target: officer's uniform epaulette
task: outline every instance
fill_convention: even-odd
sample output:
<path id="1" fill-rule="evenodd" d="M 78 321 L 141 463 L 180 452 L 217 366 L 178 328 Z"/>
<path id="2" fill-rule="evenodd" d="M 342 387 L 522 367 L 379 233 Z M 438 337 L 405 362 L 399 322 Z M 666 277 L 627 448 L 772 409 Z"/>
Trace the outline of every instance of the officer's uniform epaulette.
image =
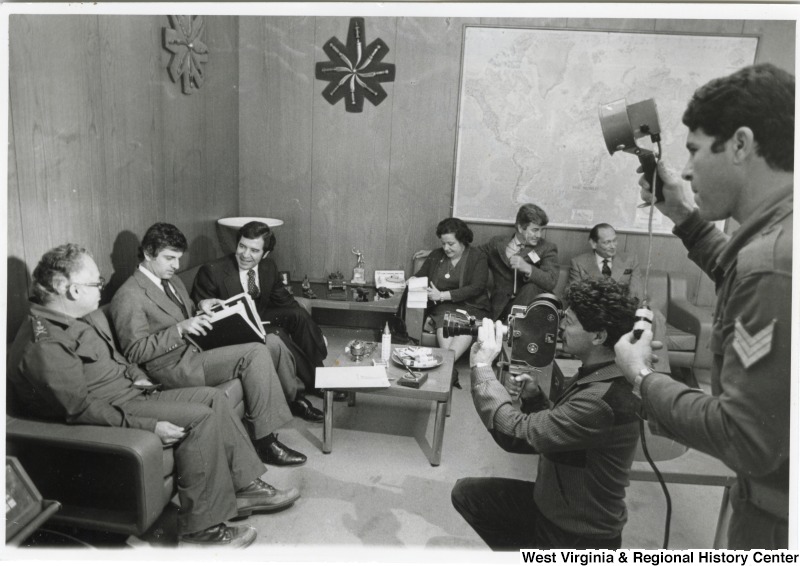
<path id="1" fill-rule="evenodd" d="M 48 326 L 42 318 L 34 315 L 30 319 L 32 327 L 33 337 L 34 342 L 40 342 L 47 339 L 51 338 L 50 332 Z"/>

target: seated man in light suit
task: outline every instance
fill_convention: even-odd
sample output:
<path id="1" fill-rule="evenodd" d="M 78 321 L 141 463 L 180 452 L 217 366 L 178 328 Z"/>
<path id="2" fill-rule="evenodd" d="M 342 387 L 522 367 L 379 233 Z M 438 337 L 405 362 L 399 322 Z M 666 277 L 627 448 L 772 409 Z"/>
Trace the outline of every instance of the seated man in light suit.
<path id="1" fill-rule="evenodd" d="M 295 396 L 288 399 L 292 413 L 313 422 L 322 422 L 323 413 L 313 406 L 304 393 L 314 391 L 315 368 L 323 366 L 323 361 L 328 354 L 323 335 L 307 310 L 300 306 L 282 283 L 275 261 L 269 256 L 276 243 L 276 237 L 267 224 L 253 220 L 240 228 L 237 237 L 237 247 L 236 252 L 202 266 L 198 272 L 192 288 L 192 298 L 199 302 L 206 299 L 217 298 L 224 300 L 247 291 L 253 298 L 262 322 L 269 323 L 265 328 L 268 332 L 273 331 L 291 351 L 295 359 L 299 380 Z"/>
<path id="2" fill-rule="evenodd" d="M 258 511 L 274 511 L 288 507 L 300 497 L 297 489 L 279 490 L 260 480 L 265 470 L 243 428 L 222 391 L 214 388 L 198 387 L 148 392 L 137 387 L 137 383 L 147 383 L 147 376 L 117 351 L 107 319 L 97 308 L 105 281 L 87 250 L 75 244 L 65 244 L 46 252 L 33 272 L 33 295 L 28 324 L 23 324 L 9 351 L 7 377 L 18 397 L 21 412 L 29 417 L 79 424 L 142 429 L 155 433 L 165 447 L 173 447 L 179 501 L 178 526 L 179 543 L 187 546 L 218 545 L 229 547 L 246 547 L 256 539 L 256 530 L 246 525 L 228 527 L 223 521 Z"/>
<path id="3" fill-rule="evenodd" d="M 123 353 L 132 363 L 141 364 L 148 375 L 168 389 L 204 385 L 213 386 L 240 377 L 244 389 L 245 417 L 253 436 L 256 449 L 264 462 L 278 466 L 293 466 L 305 464 L 306 456 L 287 447 L 278 441 L 274 431 L 292 418 L 285 400 L 280 379 L 275 367 L 282 363 L 265 344 L 253 343 L 221 347 L 202 352 L 184 340 L 186 334 L 205 334 L 211 327 L 208 317 L 211 308 L 220 302 L 218 298 L 202 301 L 198 306 L 202 313 L 191 317 L 196 308 L 180 278 L 173 276 L 179 267 L 179 260 L 188 245 L 185 237 L 175 226 L 165 223 L 156 223 L 148 229 L 142 240 L 143 261 L 129 279 L 119 288 L 111 302 L 111 315 Z M 272 337 L 274 350 L 277 356 L 291 356 L 279 339 Z"/>
<path id="4" fill-rule="evenodd" d="M 589 233 L 589 242 L 594 252 L 584 254 L 574 257 L 571 261 L 568 284 L 585 279 L 591 279 L 610 278 L 621 284 L 628 286 L 632 296 L 642 299 L 643 287 L 638 261 L 636 257 L 617 253 L 617 240 L 615 228 L 606 223 L 601 223 L 594 226 Z"/>
<path id="5" fill-rule="evenodd" d="M 557 246 L 542 236 L 543 228 L 550 222 L 545 211 L 535 204 L 529 203 L 519 207 L 515 223 L 516 231 L 510 238 L 506 235 L 496 236 L 478 248 L 486 254 L 490 271 L 493 276 L 493 287 L 491 291 L 491 315 L 494 320 L 505 319 L 513 305 L 529 305 L 539 294 L 552 292 L 558 281 L 559 271 Z"/>

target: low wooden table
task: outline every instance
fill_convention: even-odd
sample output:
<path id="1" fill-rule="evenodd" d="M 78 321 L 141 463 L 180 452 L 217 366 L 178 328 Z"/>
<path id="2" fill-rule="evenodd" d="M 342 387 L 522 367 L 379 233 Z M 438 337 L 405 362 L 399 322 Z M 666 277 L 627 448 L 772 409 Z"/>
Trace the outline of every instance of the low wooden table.
<path id="1" fill-rule="evenodd" d="M 407 371 L 390 361 L 387 372 L 390 383 L 389 388 L 371 389 L 357 388 L 328 389 L 324 391 L 323 402 L 324 421 L 323 426 L 323 443 L 322 450 L 325 454 L 332 452 L 333 415 L 334 402 L 333 397 L 334 391 L 344 391 L 349 393 L 349 406 L 354 405 L 356 393 L 388 396 L 436 402 L 432 452 L 429 460 L 432 466 L 438 466 L 440 462 L 446 416 L 450 415 L 450 407 L 452 395 L 452 377 L 454 369 L 454 354 L 452 350 L 432 348 L 433 353 L 443 357 L 443 362 L 440 366 L 427 370 L 428 378 L 422 386 L 418 389 L 398 385 L 396 380 Z M 336 367 L 352 367 L 372 365 L 372 358 L 366 357 L 360 362 L 353 361 L 348 353 L 342 352 L 332 364 Z M 392 349 L 402 346 L 393 344 Z M 376 353 L 379 355 L 380 344 Z"/>

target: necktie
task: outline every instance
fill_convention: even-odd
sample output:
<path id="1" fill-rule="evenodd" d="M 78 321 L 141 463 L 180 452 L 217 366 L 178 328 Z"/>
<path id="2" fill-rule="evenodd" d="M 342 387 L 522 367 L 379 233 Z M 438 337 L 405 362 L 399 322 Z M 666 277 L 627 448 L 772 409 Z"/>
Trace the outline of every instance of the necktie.
<path id="1" fill-rule="evenodd" d="M 163 288 L 168 298 L 180 308 L 184 318 L 188 318 L 188 314 L 184 304 L 182 303 L 172 290 L 167 279 L 162 279 L 161 282 Z"/>
<path id="2" fill-rule="evenodd" d="M 512 257 L 518 253 L 521 247 L 517 242 L 515 236 L 509 243 L 506 248 L 506 255 L 509 260 Z"/>
<path id="3" fill-rule="evenodd" d="M 611 269 L 608 263 L 609 259 L 603 259 L 602 275 L 607 278 L 611 276 Z"/>
<path id="4" fill-rule="evenodd" d="M 255 273 L 253 269 L 248 270 L 248 293 L 253 299 L 257 299 L 259 296 L 259 289 L 256 284 L 255 279 Z"/>

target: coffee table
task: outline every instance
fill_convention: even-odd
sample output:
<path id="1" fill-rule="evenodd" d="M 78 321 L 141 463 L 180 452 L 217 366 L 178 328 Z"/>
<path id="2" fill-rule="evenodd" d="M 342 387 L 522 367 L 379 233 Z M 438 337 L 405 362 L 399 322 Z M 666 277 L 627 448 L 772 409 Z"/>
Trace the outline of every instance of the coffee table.
<path id="1" fill-rule="evenodd" d="M 333 395 L 334 391 L 344 391 L 349 393 L 348 406 L 354 406 L 356 393 L 432 401 L 436 403 L 432 450 L 429 460 L 432 466 L 439 466 L 446 418 L 449 414 L 452 395 L 452 377 L 454 369 L 454 354 L 452 350 L 432 348 L 433 353 L 442 356 L 444 362 L 436 368 L 428 369 L 428 380 L 418 389 L 398 385 L 396 380 L 407 371 L 391 361 L 386 371 L 390 382 L 389 388 L 369 389 L 357 388 L 328 389 L 324 391 L 323 402 L 324 421 L 323 426 L 323 443 L 322 450 L 325 454 L 332 452 L 333 434 L 333 414 L 334 406 Z M 332 365 L 336 367 L 352 367 L 372 365 L 372 358 L 366 357 L 360 361 L 353 361 L 348 353 L 343 352 L 334 361 Z M 392 349 L 403 346 L 393 344 Z M 378 344 L 377 355 L 381 349 Z"/>

